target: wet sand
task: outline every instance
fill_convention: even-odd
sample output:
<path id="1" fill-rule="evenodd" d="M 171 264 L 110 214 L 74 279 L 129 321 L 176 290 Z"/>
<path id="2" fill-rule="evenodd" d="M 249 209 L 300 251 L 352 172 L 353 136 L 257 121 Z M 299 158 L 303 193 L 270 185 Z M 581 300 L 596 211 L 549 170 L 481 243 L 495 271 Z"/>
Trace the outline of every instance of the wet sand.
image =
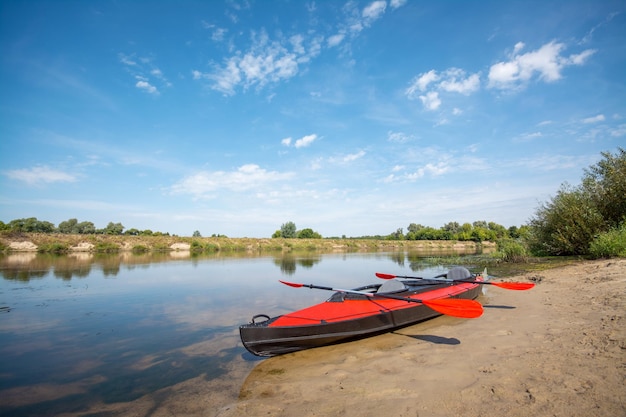
<path id="1" fill-rule="evenodd" d="M 104 415 L 147 416 L 298 416 L 411 416 L 427 417 L 468 416 L 495 417 L 507 416 L 620 417 L 626 414 L 626 259 L 581 262 L 561 268 L 509 278 L 509 281 L 539 280 L 537 286 L 529 291 L 512 291 L 490 286 L 478 300 L 486 306 L 482 318 L 469 320 L 441 317 L 391 333 L 355 342 L 274 357 L 232 370 L 227 380 L 208 380 L 197 378 L 152 394 L 131 403 L 102 405 L 90 411 L 104 411 Z"/>

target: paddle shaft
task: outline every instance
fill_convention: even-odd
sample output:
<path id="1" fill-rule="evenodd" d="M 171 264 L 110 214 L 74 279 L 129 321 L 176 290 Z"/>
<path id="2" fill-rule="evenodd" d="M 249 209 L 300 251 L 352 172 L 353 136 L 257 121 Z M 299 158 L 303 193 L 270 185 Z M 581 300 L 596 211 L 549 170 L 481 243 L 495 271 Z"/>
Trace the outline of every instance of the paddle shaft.
<path id="1" fill-rule="evenodd" d="M 373 297 L 385 298 L 404 301 L 411 302 L 420 303 L 424 303 L 424 300 L 412 299 L 413 298 L 402 297 L 385 294 L 371 293 L 362 291 L 342 289 L 322 286 L 311 284 L 303 284 L 300 286 L 314 289 L 318 289 L 339 292 L 355 294 L 363 295 Z M 280 281 L 284 283 L 286 281 Z"/>
<path id="2" fill-rule="evenodd" d="M 501 288 L 512 290 L 527 290 L 534 287 L 534 283 L 508 282 L 493 282 L 479 281 L 467 279 L 462 279 L 450 280 L 443 278 L 438 278 L 441 276 L 437 276 L 433 278 L 426 278 L 411 276 L 406 276 L 387 274 L 380 273 L 376 273 L 376 276 L 383 279 L 401 278 L 406 279 L 418 279 L 423 280 L 438 281 L 450 283 L 460 282 L 465 283 L 471 283 L 481 285 L 492 285 L 497 286 Z"/>

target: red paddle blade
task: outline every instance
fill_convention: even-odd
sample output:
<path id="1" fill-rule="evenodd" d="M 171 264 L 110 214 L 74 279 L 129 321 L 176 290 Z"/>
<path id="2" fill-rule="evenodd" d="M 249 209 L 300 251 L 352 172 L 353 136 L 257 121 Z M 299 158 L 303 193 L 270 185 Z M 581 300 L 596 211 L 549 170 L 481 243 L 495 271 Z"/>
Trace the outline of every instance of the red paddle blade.
<path id="1" fill-rule="evenodd" d="M 386 279 L 392 279 L 396 277 L 395 275 L 382 273 L 377 272 L 377 273 L 374 274 L 379 278 Z"/>
<path id="2" fill-rule="evenodd" d="M 490 282 L 490 284 L 506 289 L 511 290 L 527 290 L 533 288 L 536 284 L 532 283 L 510 282 Z"/>
<path id="3" fill-rule="evenodd" d="M 284 284 L 292 287 L 299 288 L 304 286 L 304 284 L 288 282 L 286 281 L 280 280 L 278 281 Z"/>
<path id="4" fill-rule="evenodd" d="M 462 318 L 475 318 L 480 317 L 483 313 L 483 308 L 481 304 L 473 300 L 444 298 L 446 299 L 422 300 L 422 303 L 432 309 L 442 314 Z"/>

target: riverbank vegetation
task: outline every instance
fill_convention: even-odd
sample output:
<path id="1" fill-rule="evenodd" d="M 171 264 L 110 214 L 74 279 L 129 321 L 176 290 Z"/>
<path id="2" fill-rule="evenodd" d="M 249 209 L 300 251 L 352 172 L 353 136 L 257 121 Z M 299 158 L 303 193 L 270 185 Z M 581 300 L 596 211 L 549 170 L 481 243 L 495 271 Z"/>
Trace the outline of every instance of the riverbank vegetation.
<path id="1" fill-rule="evenodd" d="M 113 253 L 122 252 L 138 254 L 149 253 L 170 252 L 193 255 L 218 253 L 231 255 L 239 253 L 249 255 L 268 253 L 355 252 L 398 251 L 419 252 L 434 256 L 453 254 L 461 255 L 496 252 L 496 244 L 492 242 L 424 241 L 398 241 L 363 239 L 294 239 L 277 238 L 270 239 L 211 237 L 145 236 L 111 235 L 93 235 L 2 232 L 0 236 L 0 252 L 21 252 L 25 251 L 57 254 L 86 252 L 93 253 Z"/>

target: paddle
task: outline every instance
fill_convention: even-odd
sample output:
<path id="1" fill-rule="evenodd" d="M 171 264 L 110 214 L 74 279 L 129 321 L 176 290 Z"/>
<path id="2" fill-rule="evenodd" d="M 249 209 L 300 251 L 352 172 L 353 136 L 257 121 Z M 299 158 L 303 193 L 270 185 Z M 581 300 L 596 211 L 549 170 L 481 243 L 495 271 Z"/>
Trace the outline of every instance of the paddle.
<path id="1" fill-rule="evenodd" d="M 451 281 L 446 279 L 440 278 L 424 278 L 420 277 L 406 276 L 387 274 L 377 272 L 375 275 L 380 278 L 385 279 L 401 278 L 414 279 L 420 279 L 437 281 L 454 282 L 459 282 L 474 283 L 482 285 L 493 285 L 502 288 L 510 290 L 527 290 L 532 288 L 536 285 L 533 283 L 511 282 L 490 282 L 470 280 L 457 280 Z"/>
<path id="2" fill-rule="evenodd" d="M 372 293 L 354 290 L 339 289 L 317 285 L 296 283 L 279 280 L 282 284 L 297 288 L 305 287 L 313 289 L 318 289 L 339 292 L 364 295 L 370 297 L 375 297 L 399 300 L 409 302 L 420 303 L 442 314 L 463 318 L 476 318 L 481 316 L 483 312 L 483 306 L 475 300 L 443 298 L 430 300 L 421 300 L 385 294 Z"/>

